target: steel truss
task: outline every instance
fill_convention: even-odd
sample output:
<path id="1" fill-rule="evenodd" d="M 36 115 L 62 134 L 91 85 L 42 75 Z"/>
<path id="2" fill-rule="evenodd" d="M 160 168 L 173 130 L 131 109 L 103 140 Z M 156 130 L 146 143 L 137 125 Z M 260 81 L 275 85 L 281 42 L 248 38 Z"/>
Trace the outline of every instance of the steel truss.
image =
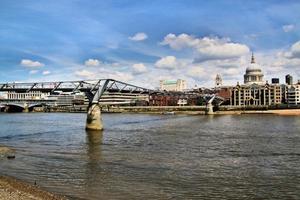
<path id="1" fill-rule="evenodd" d="M 141 87 L 130 84 L 120 81 L 112 79 L 99 79 L 97 80 L 75 81 L 44 82 L 26 83 L 6 83 L 0 84 L 0 91 L 7 91 L 7 92 L 11 91 L 19 93 L 26 93 L 36 91 L 46 92 L 51 94 L 55 94 L 59 92 L 69 92 L 74 94 L 80 92 L 84 92 L 88 98 L 90 103 L 98 103 L 102 95 L 106 92 L 132 93 L 137 94 L 146 94 L 155 93 L 156 91 Z"/>

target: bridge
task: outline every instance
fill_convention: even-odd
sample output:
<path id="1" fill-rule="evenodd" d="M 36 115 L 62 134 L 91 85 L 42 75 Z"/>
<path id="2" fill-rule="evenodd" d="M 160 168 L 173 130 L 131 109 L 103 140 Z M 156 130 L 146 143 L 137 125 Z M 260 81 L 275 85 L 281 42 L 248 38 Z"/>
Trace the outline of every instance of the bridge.
<path id="1" fill-rule="evenodd" d="M 8 112 L 9 108 L 12 106 L 23 112 L 28 112 L 32 110 L 33 110 L 34 107 L 41 106 L 50 106 L 54 105 L 55 101 L 55 100 L 50 99 L 48 100 L 38 99 L 40 100 L 34 99 L 0 99 L 0 109 Z"/>
<path id="2" fill-rule="evenodd" d="M 97 80 L 73 81 L 45 82 L 25 83 L 6 83 L 0 84 L 0 92 L 6 92 L 27 93 L 33 91 L 37 91 L 45 93 L 54 94 L 60 92 L 68 92 L 72 93 L 81 92 L 85 93 L 86 97 L 87 97 L 89 102 L 87 112 L 86 129 L 95 130 L 103 130 L 103 125 L 102 121 L 100 104 L 99 103 L 104 93 L 114 93 L 135 94 L 146 95 L 144 94 L 162 93 L 162 91 L 148 89 L 130 84 L 120 81 L 112 79 L 99 79 Z M 205 98 L 207 101 L 207 114 L 213 114 L 212 100 L 217 99 L 215 95 L 206 95 Z M 32 100 L 32 102 L 28 101 L 21 107 L 24 109 L 29 109 L 38 103 Z M 40 104 L 42 103 L 46 104 L 50 102 L 39 102 Z M 8 104 L 3 102 L 2 107 Z M 21 105 L 16 103 L 19 107 Z M 219 100 L 222 98 L 218 98 Z"/>

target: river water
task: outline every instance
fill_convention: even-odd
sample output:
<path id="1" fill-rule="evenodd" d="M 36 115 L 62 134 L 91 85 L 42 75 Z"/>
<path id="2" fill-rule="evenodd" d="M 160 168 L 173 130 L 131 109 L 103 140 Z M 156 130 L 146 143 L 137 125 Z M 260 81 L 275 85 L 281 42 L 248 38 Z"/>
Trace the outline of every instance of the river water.
<path id="1" fill-rule="evenodd" d="M 21 114 L 0 114 L 0 145 L 14 147 L 17 151 L 15 160 L 0 159 L 0 173 L 16 177 L 31 183 L 36 182 L 41 187 L 50 191 L 67 196 L 72 199 L 300 199 L 300 116 L 254 115 L 193 116 L 177 115 L 172 116 L 160 115 L 134 114 L 102 114 L 105 127 L 104 132 L 85 132 L 85 114 L 55 113 L 23 113 Z"/>

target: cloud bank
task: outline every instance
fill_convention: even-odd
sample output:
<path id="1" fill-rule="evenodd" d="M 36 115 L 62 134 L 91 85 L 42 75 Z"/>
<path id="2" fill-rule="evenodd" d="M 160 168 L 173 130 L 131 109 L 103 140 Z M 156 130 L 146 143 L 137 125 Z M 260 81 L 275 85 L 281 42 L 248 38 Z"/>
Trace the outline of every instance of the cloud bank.
<path id="1" fill-rule="evenodd" d="M 148 37 L 146 33 L 140 32 L 138 33 L 137 33 L 133 36 L 129 37 L 130 40 L 135 41 L 142 41 L 147 39 Z"/>
<path id="2" fill-rule="evenodd" d="M 20 65 L 24 66 L 25 67 L 33 68 L 37 68 L 45 66 L 46 65 L 38 61 L 34 61 L 29 59 L 22 59 L 20 63 Z"/>
<path id="3" fill-rule="evenodd" d="M 85 64 L 85 66 L 91 67 L 95 67 L 100 66 L 101 62 L 100 60 L 96 59 L 89 59 L 87 60 L 86 60 L 84 64 Z"/>
<path id="4" fill-rule="evenodd" d="M 244 55 L 248 54 L 250 50 L 246 45 L 238 43 L 234 43 L 228 38 L 209 37 L 197 38 L 193 36 L 184 33 L 177 36 L 171 33 L 164 37 L 164 40 L 160 43 L 163 45 L 167 45 L 171 48 L 175 50 L 180 50 L 190 48 L 195 52 L 196 56 L 194 62 L 202 62 L 208 60 L 215 60 L 222 59 L 237 58 Z"/>

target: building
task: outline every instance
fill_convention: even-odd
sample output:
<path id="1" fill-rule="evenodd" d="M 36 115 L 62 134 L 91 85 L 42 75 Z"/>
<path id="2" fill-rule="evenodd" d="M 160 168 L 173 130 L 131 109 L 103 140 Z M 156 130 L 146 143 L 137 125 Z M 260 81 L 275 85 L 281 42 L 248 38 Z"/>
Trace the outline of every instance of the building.
<path id="1" fill-rule="evenodd" d="M 278 84 L 270 84 L 266 83 L 265 85 L 251 84 L 253 85 L 238 85 L 232 89 L 232 96 L 230 102 L 231 105 L 236 106 L 271 106 L 283 104 L 284 98 L 283 94 L 284 94 L 283 86 Z"/>
<path id="2" fill-rule="evenodd" d="M 99 102 L 102 105 L 134 105 L 138 104 L 139 105 L 148 105 L 149 103 L 149 95 L 147 94 L 137 94 L 131 93 L 113 92 L 109 92 L 111 93 L 105 92 L 102 96 Z"/>
<path id="3" fill-rule="evenodd" d="M 24 93 L 18 93 L 13 91 L 9 91 L 3 95 L 5 99 L 18 100 L 39 100 L 44 99 L 50 94 L 48 93 L 43 93 L 40 91 L 32 91 Z"/>
<path id="4" fill-rule="evenodd" d="M 230 105 L 237 106 L 271 106 L 278 105 L 284 103 L 285 97 L 285 85 L 279 85 L 279 79 L 271 82 L 274 84 L 269 84 L 268 82 L 264 83 L 263 80 L 264 75 L 258 64 L 256 64 L 253 54 L 252 55 L 251 62 L 249 67 L 247 67 L 246 72 L 244 76 L 244 85 L 237 84 L 236 86 L 232 88 L 231 92 Z"/>
<path id="5" fill-rule="evenodd" d="M 167 91 L 183 91 L 187 89 L 187 84 L 185 80 L 179 79 L 177 80 L 161 80 L 160 83 L 160 90 Z"/>
<path id="6" fill-rule="evenodd" d="M 300 105 L 300 84 L 298 81 L 298 83 L 293 85 L 288 88 L 287 93 L 287 101 L 288 105 Z"/>
<path id="7" fill-rule="evenodd" d="M 165 93 L 151 94 L 149 97 L 149 105 L 152 106 L 186 106 L 203 105 L 203 99 L 199 92 L 170 92 L 169 93 Z"/>
<path id="8" fill-rule="evenodd" d="M 79 103 L 79 105 L 84 103 L 84 98 L 86 97 L 80 94 L 72 94 L 62 93 L 60 94 L 52 95 L 48 95 L 45 99 L 49 100 L 53 100 L 55 102 L 54 105 L 57 106 L 71 106 L 75 104 L 78 105 Z"/>
<path id="9" fill-rule="evenodd" d="M 223 105 L 229 105 L 230 103 L 231 96 L 233 88 L 232 86 L 220 86 L 222 87 L 218 87 L 215 92 L 216 92 L 216 93 L 218 96 L 223 98 L 224 100 L 222 104 Z"/>
<path id="10" fill-rule="evenodd" d="M 259 65 L 255 63 L 255 59 L 253 54 L 252 52 L 252 56 L 250 65 L 247 67 L 246 72 L 244 75 L 244 84 L 249 84 L 247 85 L 254 84 L 264 84 L 263 78 L 264 76 L 262 71 Z"/>
<path id="11" fill-rule="evenodd" d="M 285 76 L 285 81 L 287 85 L 293 85 L 293 77 L 289 74 Z"/>
<path id="12" fill-rule="evenodd" d="M 183 106 L 187 105 L 188 101 L 187 103 L 187 99 L 179 99 L 177 103 L 179 106 Z"/>
<path id="13" fill-rule="evenodd" d="M 271 81 L 272 84 L 279 84 L 280 80 L 279 82 L 279 78 L 272 78 Z"/>

